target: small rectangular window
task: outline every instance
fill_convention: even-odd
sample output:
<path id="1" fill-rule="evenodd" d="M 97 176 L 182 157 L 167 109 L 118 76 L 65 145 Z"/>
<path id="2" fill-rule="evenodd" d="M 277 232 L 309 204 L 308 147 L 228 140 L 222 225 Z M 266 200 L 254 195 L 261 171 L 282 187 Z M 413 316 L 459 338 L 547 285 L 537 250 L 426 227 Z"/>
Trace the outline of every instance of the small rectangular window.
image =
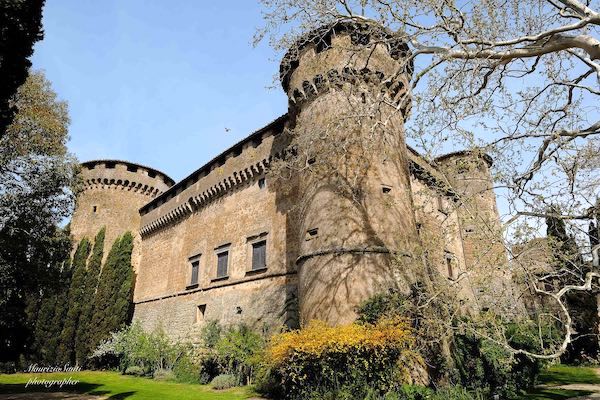
<path id="1" fill-rule="evenodd" d="M 258 180 L 258 185 L 260 189 L 262 189 L 266 187 L 266 181 L 264 177 Z"/>
<path id="2" fill-rule="evenodd" d="M 217 254 L 217 278 L 220 278 L 227 277 L 228 269 L 228 255 L 229 251 L 224 251 L 222 252 Z"/>
<path id="3" fill-rule="evenodd" d="M 97 211 L 97 206 L 94 205 L 93 208 L 93 213 L 96 213 Z"/>
<path id="4" fill-rule="evenodd" d="M 252 244 L 252 270 L 258 270 L 266 268 L 266 241 L 264 240 Z"/>
<path id="5" fill-rule="evenodd" d="M 199 259 L 197 259 L 191 262 L 191 280 L 190 285 L 197 285 L 199 281 Z"/>
<path id="6" fill-rule="evenodd" d="M 306 242 L 307 241 L 314 239 L 318 237 L 318 228 L 315 228 L 307 230 L 305 238 Z"/>
<path id="7" fill-rule="evenodd" d="M 196 318 L 196 322 L 200 322 L 204 321 L 205 317 L 206 308 L 206 304 L 202 304 L 197 306 Z"/>

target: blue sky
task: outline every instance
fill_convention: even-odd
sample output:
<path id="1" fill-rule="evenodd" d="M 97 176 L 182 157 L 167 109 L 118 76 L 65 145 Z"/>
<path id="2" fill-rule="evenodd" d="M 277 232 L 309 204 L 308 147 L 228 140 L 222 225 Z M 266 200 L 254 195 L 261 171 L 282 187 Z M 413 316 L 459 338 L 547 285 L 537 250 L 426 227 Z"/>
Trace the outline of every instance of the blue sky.
<path id="1" fill-rule="evenodd" d="M 71 120 L 69 149 L 82 161 L 101 158 L 123 159 L 149 165 L 163 171 L 176 180 L 183 178 L 226 148 L 287 111 L 287 100 L 279 85 L 272 88 L 274 75 L 278 70 L 278 56 L 265 43 L 254 49 L 251 43 L 255 28 L 261 24 L 260 8 L 256 1 L 248 0 L 233 0 L 216 2 L 187 0 L 164 1 L 118 0 L 47 0 L 44 12 L 45 39 L 36 45 L 32 60 L 34 69 L 44 70 L 58 96 L 69 103 Z"/>

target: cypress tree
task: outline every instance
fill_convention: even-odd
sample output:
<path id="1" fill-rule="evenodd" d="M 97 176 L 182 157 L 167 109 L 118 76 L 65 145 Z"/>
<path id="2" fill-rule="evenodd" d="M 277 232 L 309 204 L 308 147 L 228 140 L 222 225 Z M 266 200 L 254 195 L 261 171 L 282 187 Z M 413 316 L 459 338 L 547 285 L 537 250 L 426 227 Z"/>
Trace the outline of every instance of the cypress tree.
<path id="1" fill-rule="evenodd" d="M 131 258 L 133 247 L 133 237 L 130 232 L 126 232 L 121 239 L 119 251 L 119 257 L 117 261 L 116 269 L 117 277 L 111 310 L 112 322 L 109 332 L 120 329 L 130 321 L 132 308 L 133 270 L 131 262 Z"/>
<path id="2" fill-rule="evenodd" d="M 59 339 L 62 331 L 64 319 L 66 315 L 69 288 L 71 277 L 71 264 L 69 259 L 63 263 L 55 288 L 45 292 L 40 310 L 38 319 L 36 322 L 34 338 L 34 350 L 37 360 L 46 364 L 56 363 L 58 352 Z"/>
<path id="3" fill-rule="evenodd" d="M 117 330 L 124 326 L 130 320 L 131 301 L 133 282 L 133 272 L 131 264 L 131 255 L 133 247 L 133 236 L 128 232 L 121 237 L 117 238 L 112 246 L 102 270 L 94 302 L 95 306 L 91 324 L 90 341 L 93 349 L 103 340 L 109 337 L 109 333 Z"/>
<path id="4" fill-rule="evenodd" d="M 83 296 L 85 292 L 86 268 L 86 262 L 90 252 L 90 243 L 87 238 L 83 238 L 78 246 L 73 258 L 72 267 L 73 272 L 68 294 L 68 306 L 63 328 L 60 336 L 59 355 L 59 360 L 63 363 L 75 363 L 75 340 L 77 328 L 81 311 Z"/>
<path id="5" fill-rule="evenodd" d="M 105 228 L 102 228 L 96 235 L 92 252 L 88 262 L 85 282 L 82 295 L 81 311 L 76 333 L 75 346 L 76 360 L 78 365 L 83 365 L 91 350 L 90 337 L 91 321 L 94 309 L 94 300 L 99 280 L 99 276 L 101 269 L 101 264 L 103 256 L 103 251 L 105 235 Z"/>
<path id="6" fill-rule="evenodd" d="M 547 233 L 547 237 L 551 240 L 550 243 L 553 254 L 556 269 L 565 268 L 573 270 L 577 268 L 582 262 L 581 255 L 575 240 L 572 236 L 568 235 L 564 219 L 558 217 L 560 210 L 557 206 L 551 206 L 548 210 L 548 216 L 546 217 Z"/>

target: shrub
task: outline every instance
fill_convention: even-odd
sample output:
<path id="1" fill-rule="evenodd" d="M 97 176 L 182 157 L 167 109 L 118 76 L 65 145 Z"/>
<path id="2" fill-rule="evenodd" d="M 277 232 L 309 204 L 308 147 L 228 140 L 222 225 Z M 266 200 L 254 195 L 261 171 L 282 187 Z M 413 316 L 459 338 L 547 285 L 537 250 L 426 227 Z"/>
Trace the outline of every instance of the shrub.
<path id="1" fill-rule="evenodd" d="M 201 358 L 200 365 L 200 384 L 208 384 L 211 380 L 222 372 L 222 368 L 220 367 L 219 362 L 215 353 L 211 352 L 206 354 Z"/>
<path id="2" fill-rule="evenodd" d="M 161 369 L 157 369 L 153 374 L 153 378 L 156 380 L 167 381 L 171 381 L 175 380 L 175 375 L 172 370 Z M 134 367 L 129 367 L 132 368 L 136 368 Z"/>
<path id="3" fill-rule="evenodd" d="M 202 328 L 201 335 L 202 340 L 205 346 L 210 349 L 214 348 L 221 338 L 222 328 L 216 320 L 211 320 Z"/>
<path id="4" fill-rule="evenodd" d="M 324 322 L 312 321 L 305 329 L 280 334 L 273 337 L 266 353 L 267 367 L 271 370 L 261 377 L 258 388 L 272 387 L 274 382 L 279 381 L 279 388 L 288 398 L 299 399 L 314 397 L 316 392 L 322 395 L 335 393 L 338 398 L 343 398 L 345 392 L 353 393 L 354 398 L 366 398 L 369 390 L 379 396 L 400 384 L 409 380 L 410 366 L 422 361 L 410 348 L 413 342 L 412 332 L 404 320 L 380 320 L 377 325 L 366 325 L 353 324 L 337 327 L 329 327 Z"/>
<path id="5" fill-rule="evenodd" d="M 144 369 L 141 367 L 133 365 L 134 366 L 130 366 L 123 371 L 123 374 L 128 375 L 140 376 L 144 376 L 146 374 Z"/>
<path id="6" fill-rule="evenodd" d="M 211 381 L 211 385 L 214 389 L 219 390 L 227 389 L 238 386 L 238 380 L 235 375 L 227 374 L 222 374 L 217 376 Z"/>
<path id="7" fill-rule="evenodd" d="M 235 375 L 239 382 L 244 382 L 250 384 L 253 376 L 261 360 L 260 355 L 264 347 L 264 341 L 261 336 L 254 332 L 244 325 L 241 325 L 227 330 L 218 341 L 215 346 L 217 358 L 220 367 L 225 373 Z"/>
<path id="8" fill-rule="evenodd" d="M 141 326 L 137 322 L 117 332 L 113 332 L 110 339 L 102 343 L 94 352 L 92 357 L 97 360 L 103 360 L 113 358 L 118 359 L 120 371 L 124 371 L 132 366 L 136 366 L 152 375 L 154 371 L 161 369 L 166 369 L 171 370 L 180 359 L 188 356 L 191 349 L 190 345 L 171 341 L 161 328 L 149 333 L 144 331 Z"/>
<path id="9" fill-rule="evenodd" d="M 453 339 L 453 358 L 458 374 L 458 378 L 463 385 L 469 389 L 482 391 L 488 395 L 498 394 L 502 399 L 518 399 L 523 391 L 530 389 L 535 385 L 537 377 L 547 362 L 520 354 L 515 355 L 502 346 L 489 340 L 470 334 L 456 334 Z M 507 344 L 513 348 L 542 353 L 545 349 L 540 347 L 540 338 L 550 349 L 558 339 L 557 330 L 545 325 L 539 326 L 531 321 L 520 321 L 501 325 L 502 331 L 507 339 Z"/>
<path id="10" fill-rule="evenodd" d="M 194 364 L 188 356 L 183 356 L 178 359 L 173 368 L 174 377 L 177 382 L 184 383 L 199 383 L 200 379 L 200 367 Z"/>

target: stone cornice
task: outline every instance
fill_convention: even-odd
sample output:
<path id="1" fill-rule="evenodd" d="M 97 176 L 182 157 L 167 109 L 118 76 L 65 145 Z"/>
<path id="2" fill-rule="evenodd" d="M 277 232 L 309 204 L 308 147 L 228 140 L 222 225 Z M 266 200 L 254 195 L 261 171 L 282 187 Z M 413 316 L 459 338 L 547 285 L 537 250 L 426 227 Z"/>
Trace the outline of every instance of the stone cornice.
<path id="1" fill-rule="evenodd" d="M 325 75 L 319 74 L 312 77 L 310 81 L 304 80 L 301 88 L 295 88 L 289 96 L 290 102 L 295 104 L 300 105 L 315 98 L 319 95 L 330 90 L 332 88 L 341 88 L 345 82 L 355 84 L 359 79 L 385 94 L 389 99 L 390 103 L 397 104 L 403 99 L 405 92 L 405 83 L 402 79 L 391 81 L 386 79 L 385 74 L 380 71 L 373 71 L 367 68 L 359 70 L 349 67 L 345 67 L 340 71 L 331 68 Z M 401 110 L 402 114 L 406 116 L 410 102 L 406 102 L 405 108 Z"/>
<path id="2" fill-rule="evenodd" d="M 111 189 L 131 191 L 145 195 L 150 197 L 154 197 L 161 193 L 161 190 L 152 186 L 139 182 L 118 179 L 100 178 L 90 178 L 84 180 L 82 190 L 84 191 L 92 189 Z"/>
<path id="3" fill-rule="evenodd" d="M 264 173 L 270 162 L 270 157 L 261 160 L 241 170 L 234 172 L 218 182 L 204 190 L 200 193 L 189 197 L 186 201 L 168 212 L 164 215 L 145 225 L 140 230 L 140 235 L 143 237 L 151 234 L 187 216 L 196 211 L 205 207 L 213 201 L 228 192 L 241 185 L 254 179 L 258 176 Z"/>

